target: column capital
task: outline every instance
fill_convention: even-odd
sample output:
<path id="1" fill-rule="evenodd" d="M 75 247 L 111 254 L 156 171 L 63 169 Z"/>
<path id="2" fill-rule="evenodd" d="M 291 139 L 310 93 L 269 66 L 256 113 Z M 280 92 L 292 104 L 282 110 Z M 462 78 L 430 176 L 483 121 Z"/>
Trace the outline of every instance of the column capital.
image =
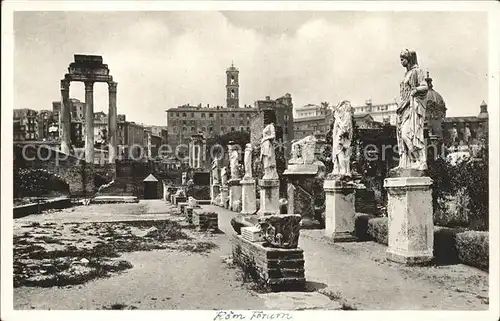
<path id="1" fill-rule="evenodd" d="M 86 92 L 91 92 L 93 91 L 93 87 L 94 83 L 93 81 L 84 81 L 85 89 Z"/>
<path id="2" fill-rule="evenodd" d="M 60 82 L 60 86 L 61 90 L 69 91 L 70 85 L 70 80 L 66 79 L 62 79 Z"/>
<path id="3" fill-rule="evenodd" d="M 117 82 L 111 81 L 112 82 L 108 82 L 108 91 L 111 93 L 116 93 L 117 89 Z"/>

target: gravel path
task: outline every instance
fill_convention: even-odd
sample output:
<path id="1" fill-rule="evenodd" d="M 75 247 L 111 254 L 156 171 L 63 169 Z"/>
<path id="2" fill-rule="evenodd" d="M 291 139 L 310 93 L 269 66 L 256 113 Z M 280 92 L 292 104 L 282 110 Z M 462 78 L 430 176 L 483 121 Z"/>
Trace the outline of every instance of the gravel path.
<path id="1" fill-rule="evenodd" d="M 407 267 L 394 263 L 385 260 L 385 251 L 387 247 L 374 242 L 341 243 L 333 244 L 323 238 L 323 230 L 302 230 L 298 245 L 304 249 L 306 280 L 327 286 L 321 292 L 334 294 L 341 297 L 349 305 L 360 310 L 405 310 L 409 309 L 444 310 L 488 310 L 488 273 L 462 264 L 446 266 L 424 267 Z M 237 214 L 225 209 L 207 205 L 207 209 L 219 211 L 219 222 L 223 216 L 228 218 L 221 221 L 229 222 Z M 233 228 L 225 226 L 226 233 L 230 232 Z"/>
<path id="2" fill-rule="evenodd" d="M 217 244 L 218 248 L 206 254 L 201 254 L 168 250 L 124 253 L 120 258 L 132 262 L 133 268 L 108 278 L 94 280 L 82 285 L 60 288 L 19 287 L 14 289 L 14 309 L 109 309 L 113 306 L 117 309 L 270 309 L 312 308 L 339 309 L 339 300 L 347 307 L 359 309 L 427 309 L 454 310 L 484 310 L 488 308 L 488 273 L 463 265 L 427 267 L 406 267 L 385 261 L 385 246 L 372 242 L 332 244 L 323 238 L 320 230 L 301 230 L 300 247 L 304 249 L 306 276 L 308 283 L 337 301 L 325 300 L 325 296 L 317 293 L 257 294 L 243 285 L 237 269 L 223 262 L 221 258 L 231 254 L 229 238 L 233 231 L 229 220 L 238 214 L 219 207 L 208 205 L 204 209 L 219 212 L 219 227 L 224 234 L 211 235 L 208 240 Z M 136 204 L 94 205 L 63 210 L 61 212 L 30 216 L 15 220 L 15 226 L 24 225 L 29 222 L 76 222 L 155 219 L 169 217 L 163 214 L 173 208 L 161 201 L 142 201 Z"/>

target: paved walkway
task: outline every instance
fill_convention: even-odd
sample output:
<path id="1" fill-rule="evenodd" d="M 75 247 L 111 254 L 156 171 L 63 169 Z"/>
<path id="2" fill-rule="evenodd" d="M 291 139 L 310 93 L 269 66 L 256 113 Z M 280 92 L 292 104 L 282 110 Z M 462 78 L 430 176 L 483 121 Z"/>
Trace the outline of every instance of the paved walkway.
<path id="1" fill-rule="evenodd" d="M 332 244 L 323 237 L 323 230 L 301 230 L 301 236 L 299 240 L 299 246 L 304 249 L 306 277 L 306 281 L 320 283 L 327 287 L 321 291 L 336 293 L 349 304 L 359 309 L 434 309 L 457 310 L 487 310 L 488 306 L 485 301 L 488 296 L 488 273 L 479 270 L 462 264 L 447 266 L 425 267 L 405 267 L 385 260 L 385 246 L 374 242 L 363 242 Z M 209 210 L 219 212 L 219 226 L 227 234 L 234 233 L 229 221 L 238 214 L 217 206 L 204 206 Z"/>

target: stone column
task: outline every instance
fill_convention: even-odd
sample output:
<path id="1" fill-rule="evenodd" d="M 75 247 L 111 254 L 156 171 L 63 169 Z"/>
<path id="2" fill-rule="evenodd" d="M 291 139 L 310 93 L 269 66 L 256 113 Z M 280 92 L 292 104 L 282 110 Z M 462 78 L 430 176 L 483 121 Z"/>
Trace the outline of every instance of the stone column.
<path id="1" fill-rule="evenodd" d="M 60 83 L 61 91 L 61 107 L 59 117 L 60 134 L 61 152 L 65 154 L 70 154 L 71 138 L 71 109 L 69 96 L 70 80 L 63 79 Z"/>
<path id="2" fill-rule="evenodd" d="M 259 216 L 280 214 L 279 201 L 279 185 L 280 183 L 278 179 L 275 180 L 271 179 L 270 180 L 266 179 L 259 180 L 260 192 L 260 207 L 257 213 Z"/>
<path id="3" fill-rule="evenodd" d="M 353 234 L 355 227 L 355 186 L 352 182 L 339 180 L 324 180 L 324 189 L 326 194 L 325 207 L 325 236 L 332 238 L 334 242 L 344 242 L 357 240 Z"/>
<path id="4" fill-rule="evenodd" d="M 254 214 L 256 211 L 256 200 L 255 179 L 251 178 L 247 178 L 240 181 L 242 188 L 242 196 L 241 194 L 242 207 L 241 214 Z"/>
<path id="5" fill-rule="evenodd" d="M 109 101 L 108 124 L 108 147 L 109 163 L 115 163 L 117 152 L 117 139 L 116 135 L 117 129 L 117 108 L 116 103 L 117 97 L 116 99 L 117 93 L 117 82 L 108 82 Z"/>
<path id="6" fill-rule="evenodd" d="M 388 194 L 388 248 L 386 252 L 389 260 L 407 264 L 422 264 L 431 261 L 433 257 L 433 239 L 434 235 L 433 218 L 432 195 L 431 189 L 432 181 L 429 177 L 396 177 L 385 179 L 384 186 L 387 190 Z"/>
<path id="7" fill-rule="evenodd" d="M 85 159 L 87 163 L 94 164 L 94 123 L 93 100 L 93 81 L 85 81 L 85 98 L 86 110 L 85 131 L 86 131 L 85 135 L 86 139 L 85 144 Z"/>

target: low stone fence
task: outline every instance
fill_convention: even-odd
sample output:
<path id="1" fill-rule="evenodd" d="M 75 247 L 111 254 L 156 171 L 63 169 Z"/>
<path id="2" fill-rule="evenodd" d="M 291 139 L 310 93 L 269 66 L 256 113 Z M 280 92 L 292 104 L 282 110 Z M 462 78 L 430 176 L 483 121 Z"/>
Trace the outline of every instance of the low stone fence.
<path id="1" fill-rule="evenodd" d="M 13 210 L 13 218 L 20 218 L 28 215 L 35 214 L 39 214 L 43 211 L 50 209 L 58 209 L 67 208 L 72 206 L 71 199 L 68 197 L 62 197 L 46 200 L 41 201 L 37 203 L 33 203 L 15 206 Z"/>

